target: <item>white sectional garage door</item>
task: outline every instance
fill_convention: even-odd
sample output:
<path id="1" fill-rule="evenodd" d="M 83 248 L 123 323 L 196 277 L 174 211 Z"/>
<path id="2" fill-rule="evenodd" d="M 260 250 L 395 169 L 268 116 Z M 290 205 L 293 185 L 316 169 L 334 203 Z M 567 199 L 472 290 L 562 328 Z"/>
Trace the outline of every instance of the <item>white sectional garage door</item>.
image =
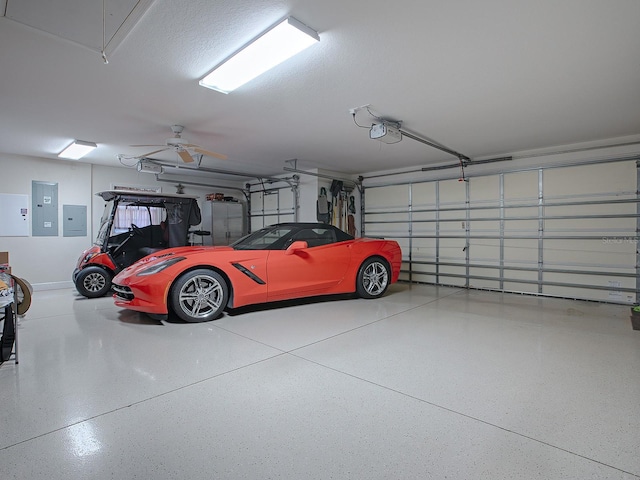
<path id="1" fill-rule="evenodd" d="M 635 303 L 638 290 L 637 276 L 638 182 L 636 158 L 570 166 L 543 168 L 472 177 L 465 183 L 456 179 L 413 182 L 364 188 L 365 209 L 364 219 L 365 235 L 395 238 L 402 246 L 404 261 L 401 279 L 409 281 L 527 293 L 621 303 Z"/>

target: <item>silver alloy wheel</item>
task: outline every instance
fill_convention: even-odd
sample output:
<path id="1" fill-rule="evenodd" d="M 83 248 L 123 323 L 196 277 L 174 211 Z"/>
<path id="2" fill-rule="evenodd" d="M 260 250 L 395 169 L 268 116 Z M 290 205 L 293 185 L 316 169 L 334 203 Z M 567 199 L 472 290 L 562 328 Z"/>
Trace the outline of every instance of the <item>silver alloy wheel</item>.
<path id="1" fill-rule="evenodd" d="M 194 319 L 203 319 L 208 316 L 213 312 L 219 310 L 222 304 L 224 297 L 224 291 L 222 286 L 216 278 L 208 275 L 198 275 L 191 278 L 183 284 L 179 291 L 178 298 L 179 307 L 188 315 Z"/>
<path id="2" fill-rule="evenodd" d="M 106 280 L 105 275 L 95 272 L 86 276 L 83 280 L 83 285 L 85 289 L 89 292 L 95 293 L 105 288 L 106 284 Z"/>
<path id="3" fill-rule="evenodd" d="M 387 287 L 388 281 L 388 274 L 386 266 L 380 262 L 374 261 L 366 267 L 363 273 L 363 286 L 368 295 L 377 296 L 384 292 Z"/>

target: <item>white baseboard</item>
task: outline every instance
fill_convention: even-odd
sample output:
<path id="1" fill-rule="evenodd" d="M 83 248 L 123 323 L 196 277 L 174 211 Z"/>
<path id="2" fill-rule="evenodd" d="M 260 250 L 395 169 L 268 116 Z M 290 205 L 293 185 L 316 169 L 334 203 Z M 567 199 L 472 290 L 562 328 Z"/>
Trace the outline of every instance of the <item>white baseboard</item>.
<path id="1" fill-rule="evenodd" d="M 38 283 L 32 284 L 33 290 L 36 291 L 53 290 L 60 289 L 73 288 L 74 286 L 73 281 L 62 281 L 60 282 L 52 282 Z"/>

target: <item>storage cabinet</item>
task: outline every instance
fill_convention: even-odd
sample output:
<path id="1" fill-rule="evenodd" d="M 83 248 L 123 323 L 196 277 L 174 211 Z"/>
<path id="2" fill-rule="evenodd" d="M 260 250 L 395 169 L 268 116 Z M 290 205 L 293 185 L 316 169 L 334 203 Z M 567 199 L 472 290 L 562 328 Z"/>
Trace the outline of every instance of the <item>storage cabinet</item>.
<path id="1" fill-rule="evenodd" d="M 204 239 L 205 243 L 216 246 L 228 245 L 239 239 L 247 234 L 247 223 L 244 204 L 239 202 L 211 201 L 207 201 L 203 218 L 203 225 L 206 219 L 211 228 L 205 228 L 211 231 L 211 236 Z"/>

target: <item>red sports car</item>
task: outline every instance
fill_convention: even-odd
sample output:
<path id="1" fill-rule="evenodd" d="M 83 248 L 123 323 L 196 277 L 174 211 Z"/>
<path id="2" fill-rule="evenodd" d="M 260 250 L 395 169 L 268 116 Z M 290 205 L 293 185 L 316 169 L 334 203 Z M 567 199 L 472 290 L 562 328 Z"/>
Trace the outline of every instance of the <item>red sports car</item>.
<path id="1" fill-rule="evenodd" d="M 401 267 L 402 253 L 397 242 L 383 239 L 355 238 L 332 226 L 319 223 L 286 223 L 263 228 L 226 247 L 181 247 L 165 249 L 144 258 L 124 270 L 113 279 L 114 298 L 117 306 L 162 317 L 173 311 L 182 319 L 188 322 L 210 321 L 218 317 L 224 309 L 268 302 L 330 294 L 355 293 L 364 298 L 377 298 L 383 295 L 390 284 L 397 281 Z"/>

